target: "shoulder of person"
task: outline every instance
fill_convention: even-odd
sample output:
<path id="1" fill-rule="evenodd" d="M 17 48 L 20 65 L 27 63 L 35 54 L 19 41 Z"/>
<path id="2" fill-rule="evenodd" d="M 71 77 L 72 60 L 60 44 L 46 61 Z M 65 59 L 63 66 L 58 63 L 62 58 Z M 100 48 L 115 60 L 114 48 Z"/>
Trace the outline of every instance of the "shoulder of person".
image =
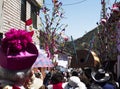
<path id="1" fill-rule="evenodd" d="M 87 89 L 87 87 L 85 83 L 81 82 L 78 84 L 78 85 L 80 89 Z"/>
<path id="2" fill-rule="evenodd" d="M 108 83 L 106 83 L 103 87 L 103 88 L 108 89 L 115 89 L 116 86 L 112 84 Z"/>
<path id="3" fill-rule="evenodd" d="M 64 82 L 66 83 L 62 83 L 62 87 L 63 89 L 67 89 L 68 82 Z"/>

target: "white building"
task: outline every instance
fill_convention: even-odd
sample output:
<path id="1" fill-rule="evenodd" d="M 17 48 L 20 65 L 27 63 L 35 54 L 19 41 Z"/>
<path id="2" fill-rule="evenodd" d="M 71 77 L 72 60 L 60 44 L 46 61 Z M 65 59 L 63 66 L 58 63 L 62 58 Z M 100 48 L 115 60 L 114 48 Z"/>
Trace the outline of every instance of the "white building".
<path id="1" fill-rule="evenodd" d="M 39 39 L 38 41 L 37 35 L 39 36 L 38 28 L 39 30 L 38 26 L 40 22 L 39 15 L 38 16 L 39 11 L 43 4 L 43 0 L 0 0 L 0 36 L 1 38 L 3 34 L 4 37 L 4 33 L 10 29 L 11 28 L 21 29 L 25 29 L 28 28 L 27 30 L 28 30 L 32 28 L 32 29 L 34 32 L 33 39 L 36 44 L 39 44 Z M 29 28 L 28 26 L 26 26 L 26 21 L 30 19 L 31 21 L 32 19 L 32 24 L 29 24 Z"/>

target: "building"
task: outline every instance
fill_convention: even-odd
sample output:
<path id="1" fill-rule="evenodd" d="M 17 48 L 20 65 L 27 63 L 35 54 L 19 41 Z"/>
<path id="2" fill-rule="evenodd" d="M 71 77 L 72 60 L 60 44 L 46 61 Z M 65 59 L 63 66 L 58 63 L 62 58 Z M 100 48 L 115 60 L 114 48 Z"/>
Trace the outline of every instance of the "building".
<path id="1" fill-rule="evenodd" d="M 34 32 L 33 39 L 35 43 L 35 44 L 39 44 L 39 39 L 37 38 L 37 34 L 39 37 L 39 32 L 38 32 L 40 20 L 39 17 L 39 11 L 43 4 L 43 0 L 0 0 L 0 35 L 1 39 L 3 37 L 5 32 L 9 30 L 11 28 L 21 29 L 25 29 L 29 31 L 33 30 Z"/>

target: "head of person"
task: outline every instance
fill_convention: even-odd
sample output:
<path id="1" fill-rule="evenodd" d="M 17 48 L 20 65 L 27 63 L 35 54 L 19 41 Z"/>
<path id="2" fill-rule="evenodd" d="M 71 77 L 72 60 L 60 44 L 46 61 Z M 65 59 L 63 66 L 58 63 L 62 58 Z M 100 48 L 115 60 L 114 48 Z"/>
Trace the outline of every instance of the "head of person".
<path id="1" fill-rule="evenodd" d="M 68 82 L 64 87 L 64 89 L 70 89 L 68 88 L 77 89 L 87 89 L 85 84 L 82 82 L 81 81 L 79 77 L 75 76 L 71 76 Z"/>
<path id="2" fill-rule="evenodd" d="M 56 84 L 62 82 L 63 82 L 64 78 L 62 73 L 61 72 L 57 72 L 53 74 L 51 78 L 51 82 L 52 84 Z"/>
<path id="3" fill-rule="evenodd" d="M 103 69 L 101 68 L 96 71 L 93 71 L 91 74 L 93 80 L 98 83 L 103 83 L 109 81 L 110 77 L 110 74 Z"/>
<path id="4" fill-rule="evenodd" d="M 72 70 L 72 76 L 78 76 L 78 72 L 74 70 L 73 72 Z"/>
<path id="5" fill-rule="evenodd" d="M 28 76 L 29 76 L 31 72 L 31 68 L 33 64 L 36 60 L 38 55 L 38 51 L 35 45 L 33 44 L 32 37 L 31 33 L 26 31 L 27 30 L 15 29 L 10 29 L 9 31 L 5 33 L 5 37 L 2 39 L 2 43 L 0 49 L 0 78 L 4 80 L 6 81 L 4 82 L 11 81 L 7 84 L 11 84 L 9 85 L 15 84 L 20 85 L 18 84 L 23 84 L 27 77 Z"/>

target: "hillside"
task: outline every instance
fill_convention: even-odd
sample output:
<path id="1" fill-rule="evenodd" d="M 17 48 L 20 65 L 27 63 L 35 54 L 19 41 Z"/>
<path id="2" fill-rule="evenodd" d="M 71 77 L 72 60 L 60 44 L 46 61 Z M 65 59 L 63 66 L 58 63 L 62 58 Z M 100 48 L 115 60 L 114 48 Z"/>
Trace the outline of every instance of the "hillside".
<path id="1" fill-rule="evenodd" d="M 74 41 L 76 46 L 76 49 L 80 49 L 83 48 L 84 45 L 85 47 L 90 45 L 90 40 L 94 39 L 92 38 L 96 36 L 98 31 L 97 28 L 94 29 L 84 35 L 83 37 L 79 38 L 78 39 Z"/>
<path id="2" fill-rule="evenodd" d="M 87 33 L 82 37 L 75 40 L 74 41 L 75 49 L 77 50 L 87 48 L 89 48 L 90 42 L 91 39 L 92 41 L 93 37 L 96 37 L 98 31 L 96 26 L 96 28 L 92 30 Z M 71 41 L 67 43 L 66 42 L 65 48 L 66 46 L 67 51 L 71 53 L 71 54 L 74 53 L 74 49 L 73 42 Z"/>

